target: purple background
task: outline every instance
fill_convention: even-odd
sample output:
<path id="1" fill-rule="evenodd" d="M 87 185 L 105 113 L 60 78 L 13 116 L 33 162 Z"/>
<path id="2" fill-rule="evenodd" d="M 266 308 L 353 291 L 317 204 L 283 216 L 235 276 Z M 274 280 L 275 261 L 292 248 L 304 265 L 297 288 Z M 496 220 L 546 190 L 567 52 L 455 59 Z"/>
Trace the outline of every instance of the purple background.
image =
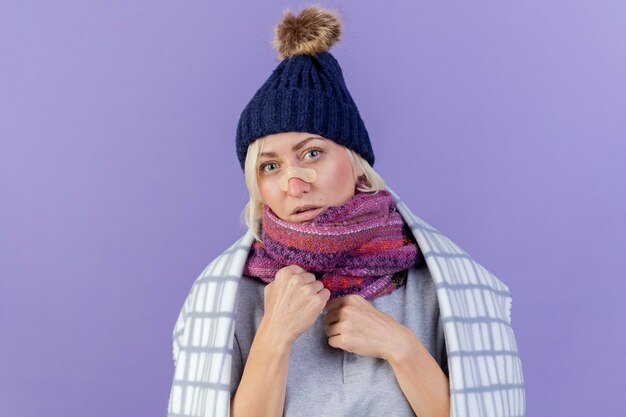
<path id="1" fill-rule="evenodd" d="M 306 3 L 278 1 L 251 2 L 145 1 L 3 1 L 0 7 L 0 286 L 1 414 L 8 416 L 165 416 L 172 377 L 171 334 L 174 322 L 194 279 L 213 258 L 245 232 L 239 218 L 248 196 L 235 153 L 234 136 L 240 112 L 278 63 L 269 41 L 286 5 L 298 11 Z M 513 323 L 523 363 L 529 416 L 603 416 L 623 414 L 626 337 L 624 326 L 626 203 L 626 3 L 622 1 L 556 1 L 392 2 L 324 1 L 320 3 L 342 9 L 345 37 L 332 51 L 342 66 L 346 81 L 367 125 L 377 158 L 375 167 L 416 214 L 435 226 L 506 283 L 513 292 Z"/>

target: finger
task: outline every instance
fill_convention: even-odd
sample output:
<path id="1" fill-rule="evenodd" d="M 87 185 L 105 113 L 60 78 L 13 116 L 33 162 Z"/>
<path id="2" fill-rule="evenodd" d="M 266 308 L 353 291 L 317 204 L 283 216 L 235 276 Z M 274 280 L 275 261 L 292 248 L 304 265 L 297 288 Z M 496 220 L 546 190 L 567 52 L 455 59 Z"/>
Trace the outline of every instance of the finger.
<path id="1" fill-rule="evenodd" d="M 327 288 L 323 288 L 322 290 L 317 293 L 317 297 L 318 296 L 323 300 L 323 304 L 325 305 L 329 299 L 331 294 L 331 293 Z M 321 315 L 324 311 L 325 309 L 325 306 L 322 310 Z"/>
<path id="2" fill-rule="evenodd" d="M 337 324 L 332 324 L 325 326 L 325 332 L 328 337 L 331 337 L 336 336 L 341 334 L 341 330 L 339 328 L 340 324 L 336 323 Z"/>
<path id="3" fill-rule="evenodd" d="M 290 272 L 297 273 L 306 272 L 306 270 L 300 266 L 296 264 L 292 264 L 285 267 L 282 269 L 286 269 L 290 271 Z"/>
<path id="4" fill-rule="evenodd" d="M 326 314 L 324 318 L 324 322 L 328 325 L 332 324 L 338 321 L 339 321 L 339 309 L 335 309 L 331 311 L 330 311 Z"/>
<path id="5" fill-rule="evenodd" d="M 310 272 L 304 270 L 301 272 L 297 272 L 299 273 L 294 274 L 294 276 L 297 276 L 300 281 L 300 283 L 304 284 L 308 284 L 311 283 L 316 280 L 316 278 L 314 274 Z"/>
<path id="6" fill-rule="evenodd" d="M 361 303 L 365 302 L 367 303 L 367 299 L 366 301 L 365 298 L 358 294 L 350 294 L 344 297 L 346 305 L 347 304 L 356 305 L 363 304 Z"/>
<path id="7" fill-rule="evenodd" d="M 345 297 L 340 297 L 329 301 L 326 305 L 326 310 L 329 311 L 341 307 L 345 302 Z"/>
<path id="8" fill-rule="evenodd" d="M 322 286 L 320 282 L 318 285 L 319 280 L 307 283 L 303 283 L 303 287 L 307 290 L 307 293 L 313 296 L 317 295 L 323 288 L 323 284 Z"/>
<path id="9" fill-rule="evenodd" d="M 333 336 L 328 338 L 328 344 L 332 347 L 341 349 L 346 351 L 352 353 L 351 347 L 348 346 L 345 335 L 336 335 L 338 336 Z"/>
<path id="10" fill-rule="evenodd" d="M 278 270 L 275 276 L 276 279 L 285 280 L 289 280 L 294 276 L 303 273 L 308 272 L 298 265 L 292 264 L 294 265 L 289 265 Z"/>
<path id="11" fill-rule="evenodd" d="M 318 280 L 314 280 L 314 281 L 306 285 L 310 285 L 315 293 L 318 293 L 324 289 L 324 286 L 322 282 Z"/>

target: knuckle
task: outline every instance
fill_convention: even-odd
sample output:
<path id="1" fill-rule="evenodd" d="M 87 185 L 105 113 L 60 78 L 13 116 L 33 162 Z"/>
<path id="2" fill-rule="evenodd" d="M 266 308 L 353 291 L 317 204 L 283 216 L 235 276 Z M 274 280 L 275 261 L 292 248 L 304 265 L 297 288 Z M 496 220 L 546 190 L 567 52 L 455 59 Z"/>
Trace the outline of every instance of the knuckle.
<path id="1" fill-rule="evenodd" d="M 300 268 L 296 265 L 289 265 L 280 269 L 277 273 L 277 276 L 279 273 L 281 277 L 287 277 L 299 272 L 298 268 Z"/>
<path id="2" fill-rule="evenodd" d="M 361 299 L 361 296 L 357 294 L 350 294 L 347 296 L 347 300 L 351 302 L 357 302 L 360 297 Z"/>
<path id="3" fill-rule="evenodd" d="M 348 335 L 344 334 L 343 335 L 343 344 L 351 353 L 352 349 L 352 343 L 351 339 Z"/>
<path id="4" fill-rule="evenodd" d="M 321 282 L 317 280 L 313 282 L 311 286 L 316 293 L 322 290 L 324 287 L 323 283 L 321 283 Z"/>
<path id="5" fill-rule="evenodd" d="M 302 280 L 302 282 L 307 283 L 308 283 L 312 282 L 316 280 L 315 276 L 313 273 L 306 271 L 308 272 L 304 272 L 300 273 L 300 276 Z"/>

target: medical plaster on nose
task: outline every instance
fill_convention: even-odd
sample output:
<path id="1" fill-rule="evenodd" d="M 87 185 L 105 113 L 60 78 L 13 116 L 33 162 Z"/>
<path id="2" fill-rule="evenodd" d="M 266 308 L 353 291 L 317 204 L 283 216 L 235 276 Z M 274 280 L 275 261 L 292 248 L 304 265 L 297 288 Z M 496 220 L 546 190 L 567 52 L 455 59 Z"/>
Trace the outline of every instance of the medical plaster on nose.
<path id="1" fill-rule="evenodd" d="M 300 168 L 291 166 L 286 169 L 280 181 L 279 185 L 281 189 L 286 192 L 288 189 L 288 183 L 291 178 L 296 177 L 301 179 L 309 183 L 313 183 L 316 179 L 316 171 L 311 168 Z"/>

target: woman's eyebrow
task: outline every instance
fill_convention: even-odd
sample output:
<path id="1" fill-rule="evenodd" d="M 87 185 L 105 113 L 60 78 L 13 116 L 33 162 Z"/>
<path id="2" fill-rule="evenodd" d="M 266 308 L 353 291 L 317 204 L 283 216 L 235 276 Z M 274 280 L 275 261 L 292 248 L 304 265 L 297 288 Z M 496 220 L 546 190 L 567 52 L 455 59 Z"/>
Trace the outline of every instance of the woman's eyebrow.
<path id="1" fill-rule="evenodd" d="M 316 139 L 323 140 L 323 138 L 319 137 L 310 137 L 298 143 L 292 147 L 292 151 L 296 151 L 303 147 L 306 143 L 312 140 Z M 272 152 L 264 152 L 260 154 L 260 157 L 276 157 L 277 155 L 276 153 Z"/>

